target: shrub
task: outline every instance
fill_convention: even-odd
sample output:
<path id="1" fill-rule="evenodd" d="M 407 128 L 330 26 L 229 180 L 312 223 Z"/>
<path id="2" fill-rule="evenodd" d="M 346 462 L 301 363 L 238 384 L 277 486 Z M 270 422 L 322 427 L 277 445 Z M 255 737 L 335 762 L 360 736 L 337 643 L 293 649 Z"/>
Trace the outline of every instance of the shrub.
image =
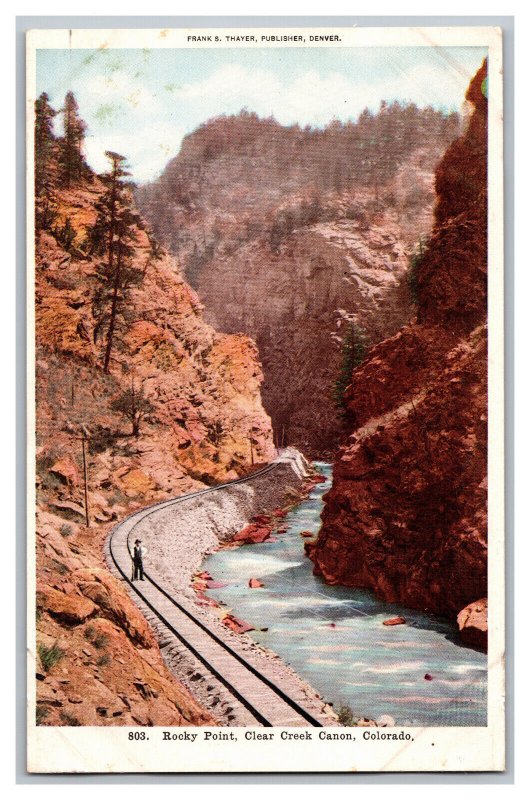
<path id="1" fill-rule="evenodd" d="M 96 634 L 92 640 L 92 643 L 96 649 L 102 649 L 106 647 L 108 643 L 108 636 L 105 634 Z"/>
<path id="2" fill-rule="evenodd" d="M 45 197 L 45 198 L 39 201 L 37 198 L 36 202 L 35 225 L 37 232 L 39 229 L 53 231 L 57 220 L 57 211 L 53 203 L 50 199 Z"/>
<path id="3" fill-rule="evenodd" d="M 55 644 L 50 647 L 48 647 L 43 644 L 39 644 L 38 648 L 38 652 L 43 668 L 47 672 L 57 663 L 64 657 L 64 651 Z"/>
<path id="4" fill-rule="evenodd" d="M 64 524 L 60 526 L 60 532 L 63 537 L 70 537 L 73 531 L 72 526 L 68 524 Z"/>
<path id="5" fill-rule="evenodd" d="M 84 632 L 84 637 L 90 641 L 95 637 L 96 633 L 96 631 L 93 625 L 89 624 L 86 628 Z"/>
<path id="6" fill-rule="evenodd" d="M 346 703 L 339 708 L 338 713 L 338 719 L 341 725 L 350 727 L 355 726 L 356 722 L 353 713 L 352 709 Z"/>
<path id="7" fill-rule="evenodd" d="M 61 711 L 60 716 L 61 720 L 66 724 L 64 725 L 73 726 L 81 726 L 81 723 L 78 718 L 66 711 Z"/>
<path id="8" fill-rule="evenodd" d="M 64 224 L 60 227 L 56 227 L 53 232 L 57 242 L 63 246 L 66 251 L 70 251 L 73 247 L 76 236 L 76 232 L 72 225 L 69 217 L 66 217 Z"/>
<path id="9" fill-rule="evenodd" d="M 97 666 L 106 666 L 110 663 L 111 659 L 109 655 L 105 653 L 98 658 L 96 662 Z"/>
<path id="10" fill-rule="evenodd" d="M 96 425 L 92 433 L 89 442 L 89 453 L 94 454 L 105 452 L 106 450 L 114 447 L 118 434 L 110 429 L 99 425 Z"/>
<path id="11" fill-rule="evenodd" d="M 143 387 L 136 391 L 132 385 L 131 388 L 124 390 L 111 404 L 112 410 L 117 412 L 132 422 L 132 435 L 137 438 L 140 433 L 140 425 L 145 416 L 154 411 L 155 407 L 149 399 L 145 396 Z"/>
<path id="12" fill-rule="evenodd" d="M 367 338 L 364 330 L 352 322 L 350 322 L 343 338 L 341 348 L 342 358 L 338 377 L 334 384 L 333 393 L 333 398 L 337 407 L 344 413 L 346 411 L 345 400 L 345 396 L 346 390 L 351 382 L 352 374 L 353 370 L 364 360 L 367 348 Z"/>
<path id="13" fill-rule="evenodd" d="M 68 566 L 62 562 L 60 562 L 56 560 L 52 560 L 51 563 L 54 569 L 61 575 L 65 575 L 69 573 L 70 571 Z"/>
<path id="14" fill-rule="evenodd" d="M 41 705 L 37 705 L 36 710 L 36 725 L 41 725 L 48 716 L 49 714 L 49 709 L 45 706 Z"/>

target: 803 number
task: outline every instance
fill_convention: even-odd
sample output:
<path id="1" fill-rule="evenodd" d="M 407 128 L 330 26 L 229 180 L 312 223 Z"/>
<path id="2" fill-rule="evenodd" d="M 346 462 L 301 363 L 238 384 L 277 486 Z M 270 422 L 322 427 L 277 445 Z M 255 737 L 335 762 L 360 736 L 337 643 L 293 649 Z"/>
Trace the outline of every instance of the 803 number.
<path id="1" fill-rule="evenodd" d="M 143 731 L 132 731 L 128 733 L 128 739 L 131 740 L 146 740 L 147 736 L 145 732 Z"/>

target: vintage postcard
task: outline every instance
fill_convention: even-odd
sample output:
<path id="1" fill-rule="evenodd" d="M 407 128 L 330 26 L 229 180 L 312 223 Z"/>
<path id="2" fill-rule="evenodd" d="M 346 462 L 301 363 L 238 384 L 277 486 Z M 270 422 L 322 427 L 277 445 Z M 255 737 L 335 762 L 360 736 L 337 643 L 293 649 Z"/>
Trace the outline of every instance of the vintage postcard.
<path id="1" fill-rule="evenodd" d="M 27 33 L 28 290 L 28 771 L 33 772 L 270 772 L 499 771 L 504 770 L 504 690 L 502 30 L 490 27 L 316 29 L 302 26 L 283 29 L 33 30 Z"/>

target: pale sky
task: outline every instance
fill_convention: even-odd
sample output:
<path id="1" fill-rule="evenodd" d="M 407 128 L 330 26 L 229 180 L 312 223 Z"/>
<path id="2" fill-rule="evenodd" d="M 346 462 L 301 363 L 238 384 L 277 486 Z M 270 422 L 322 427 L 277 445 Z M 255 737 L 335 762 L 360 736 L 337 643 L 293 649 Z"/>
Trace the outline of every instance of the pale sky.
<path id="1" fill-rule="evenodd" d="M 183 137 L 214 116 L 236 113 L 245 108 L 264 117 L 272 115 L 283 125 L 297 124 L 322 127 L 334 119 L 355 121 L 365 106 L 376 112 L 381 100 L 414 101 L 420 108 L 428 105 L 449 111 L 461 109 L 468 84 L 487 54 L 483 47 L 424 47 L 325 48 L 189 49 L 129 50 L 124 49 L 72 50 L 37 50 L 37 95 L 46 90 L 53 107 L 60 109 L 67 91 L 72 90 L 78 100 L 81 117 L 89 124 L 85 146 L 88 163 L 98 172 L 107 169 L 105 150 L 114 150 L 126 156 L 136 181 L 142 182 L 156 178 L 170 158 L 178 153 Z"/>

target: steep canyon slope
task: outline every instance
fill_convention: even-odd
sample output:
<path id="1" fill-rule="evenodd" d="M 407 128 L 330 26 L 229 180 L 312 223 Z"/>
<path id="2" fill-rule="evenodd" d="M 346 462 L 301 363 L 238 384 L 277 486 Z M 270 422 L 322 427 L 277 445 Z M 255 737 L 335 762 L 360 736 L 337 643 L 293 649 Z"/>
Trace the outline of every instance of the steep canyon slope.
<path id="1" fill-rule="evenodd" d="M 412 315 L 406 276 L 410 257 L 420 238 L 431 230 L 434 196 L 433 169 L 447 145 L 458 134 L 459 118 L 416 107 L 383 104 L 378 114 L 364 113 L 356 124 L 331 123 L 324 131 L 281 126 L 272 119 L 265 120 L 247 112 L 211 120 L 185 139 L 180 152 L 167 166 L 160 179 L 137 190 L 137 201 L 159 239 L 182 260 L 187 278 L 197 290 L 209 322 L 222 331 L 247 333 L 256 340 L 264 369 L 263 402 L 272 419 L 278 443 L 294 444 L 311 456 L 331 455 L 337 445 L 342 419 L 333 402 L 333 386 L 340 369 L 342 341 L 353 323 L 372 344 L 396 332 Z"/>
<path id="2" fill-rule="evenodd" d="M 470 85 L 466 98 L 475 106 L 465 134 L 450 146 L 436 170 L 437 201 L 433 231 L 417 267 L 418 305 L 417 320 L 371 349 L 364 363 L 353 372 L 347 394 L 350 431 L 335 460 L 333 486 L 326 498 L 322 529 L 315 545 L 309 548 L 316 570 L 327 582 L 372 589 L 382 598 L 453 617 L 465 607 L 487 597 L 487 350 L 486 327 L 487 255 L 487 126 L 486 69 L 485 63 Z M 485 647 L 485 602 L 480 603 L 482 618 L 467 635 L 470 641 Z M 471 614 L 460 616 L 462 626 Z"/>
<path id="3" fill-rule="evenodd" d="M 119 304 L 108 371 L 103 368 L 112 297 L 108 284 L 108 262 L 90 246 L 106 191 L 104 180 L 84 166 L 80 178 L 61 183 L 58 155 L 62 142 L 51 140 L 46 166 L 47 184 L 38 197 L 35 258 L 37 519 L 36 524 L 37 638 L 37 720 L 42 725 L 152 725 L 216 724 L 167 670 L 148 625 L 118 581 L 107 572 L 101 546 L 111 526 L 134 509 L 202 486 L 237 477 L 255 463 L 275 457 L 270 422 L 260 401 L 261 370 L 255 345 L 245 336 L 219 334 L 205 322 L 197 295 L 182 278 L 177 261 L 155 243 L 142 220 L 131 209 L 121 212 L 127 227 L 127 268 L 131 285 L 120 284 L 124 302 Z M 83 449 L 86 457 L 90 527 L 86 527 L 83 472 Z"/>

